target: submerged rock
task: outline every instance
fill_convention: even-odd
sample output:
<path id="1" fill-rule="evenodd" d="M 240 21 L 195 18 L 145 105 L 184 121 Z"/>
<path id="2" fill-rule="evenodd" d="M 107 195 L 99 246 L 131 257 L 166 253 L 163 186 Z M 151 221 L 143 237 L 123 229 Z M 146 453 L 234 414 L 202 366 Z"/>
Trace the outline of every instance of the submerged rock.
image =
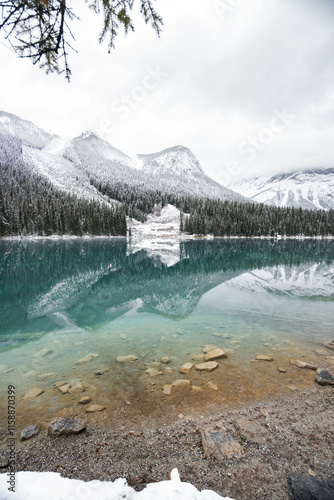
<path id="1" fill-rule="evenodd" d="M 103 375 L 109 372 L 109 369 L 108 368 L 104 368 L 104 369 L 97 370 L 95 373 L 96 377 L 97 376 Z"/>
<path id="2" fill-rule="evenodd" d="M 213 350 L 218 349 L 218 347 L 213 345 L 207 345 L 202 348 L 204 349 L 202 349 L 204 354 L 208 353 L 208 352 Z"/>
<path id="3" fill-rule="evenodd" d="M 162 363 L 167 364 L 171 363 L 171 359 L 169 357 L 165 356 L 166 357 L 162 357 L 161 360 Z"/>
<path id="4" fill-rule="evenodd" d="M 69 417 L 65 418 L 57 417 L 53 420 L 52 420 L 48 428 L 48 435 L 52 437 L 56 437 L 60 435 L 66 435 L 77 434 L 83 431 L 86 427 L 86 422 L 80 419 L 76 419 Z"/>
<path id="5" fill-rule="evenodd" d="M 37 397 L 45 392 L 43 389 L 37 388 L 33 388 L 28 391 L 23 398 L 24 400 L 36 398 Z"/>
<path id="6" fill-rule="evenodd" d="M 206 355 L 202 354 L 198 354 L 200 355 L 195 355 L 191 358 L 195 361 L 199 361 L 204 360 L 204 356 Z"/>
<path id="7" fill-rule="evenodd" d="M 55 383 L 52 385 L 56 388 L 57 388 L 66 384 L 68 383 L 65 381 L 60 381 Z"/>
<path id="8" fill-rule="evenodd" d="M 63 394 L 68 393 L 70 388 L 71 388 L 71 384 L 67 383 L 67 384 L 62 385 L 58 387 L 59 391 Z"/>
<path id="9" fill-rule="evenodd" d="M 50 372 L 48 373 L 42 374 L 38 376 L 38 380 L 41 380 L 42 381 L 48 378 L 53 378 L 59 374 L 56 372 Z"/>
<path id="10" fill-rule="evenodd" d="M 226 358 L 228 357 L 226 353 L 223 349 L 217 348 L 213 350 L 207 352 L 204 358 L 205 361 L 212 361 L 217 359 Z"/>
<path id="11" fill-rule="evenodd" d="M 174 387 L 183 387 L 190 386 L 190 380 L 186 379 L 179 379 L 175 381 L 174 381 L 172 385 Z"/>
<path id="12" fill-rule="evenodd" d="M 75 363 L 78 364 L 83 364 L 91 361 L 95 358 L 99 357 L 99 354 L 97 353 L 91 353 L 81 358 Z"/>
<path id="13" fill-rule="evenodd" d="M 193 385 L 192 387 L 192 391 L 197 392 L 203 392 L 203 388 L 199 386 Z"/>
<path id="14" fill-rule="evenodd" d="M 40 357 L 44 357 L 45 356 L 53 353 L 54 351 L 52 349 L 44 348 L 33 355 L 34 358 Z"/>
<path id="15" fill-rule="evenodd" d="M 37 435 L 40 431 L 40 427 L 37 425 L 31 425 L 22 430 L 20 437 L 20 440 L 23 441 L 31 438 Z"/>
<path id="16" fill-rule="evenodd" d="M 218 367 L 218 363 L 214 361 L 208 361 L 210 362 L 205 362 L 194 366 L 197 371 L 212 371 Z"/>
<path id="17" fill-rule="evenodd" d="M 3 373 L 7 373 L 13 371 L 13 369 L 8 365 L 0 365 L 0 372 Z"/>
<path id="18" fill-rule="evenodd" d="M 271 356 L 262 355 L 258 355 L 256 358 L 256 360 L 271 361 L 273 361 L 273 357 Z"/>
<path id="19" fill-rule="evenodd" d="M 68 392 L 71 394 L 81 393 L 84 392 L 85 389 L 83 385 L 79 385 L 68 389 Z"/>
<path id="20" fill-rule="evenodd" d="M 189 362 L 184 364 L 183 364 L 180 369 L 180 373 L 187 374 L 191 371 L 194 365 L 194 364 Z"/>
<path id="21" fill-rule="evenodd" d="M 308 369 L 317 370 L 317 367 L 308 363 L 304 362 L 300 360 L 296 360 L 295 365 L 300 368 L 304 369 Z"/>
<path id="22" fill-rule="evenodd" d="M 317 355 L 323 356 L 327 356 L 328 355 L 328 351 L 325 350 L 327 349 L 320 348 L 319 349 L 315 349 L 317 350 L 315 351 Z"/>
<path id="23" fill-rule="evenodd" d="M 219 391 L 217 390 L 219 389 L 217 385 L 210 381 L 207 384 L 207 386 L 211 389 L 215 391 Z"/>
<path id="24" fill-rule="evenodd" d="M 9 460 L 8 459 L 4 457 L 0 457 L 0 468 L 3 468 L 8 467 L 9 463 Z"/>
<path id="25" fill-rule="evenodd" d="M 317 376 L 316 374 L 315 381 L 320 385 L 334 385 L 334 376 L 329 372 L 323 369 L 318 369 L 317 372 Z"/>
<path id="26" fill-rule="evenodd" d="M 324 343 L 324 346 L 328 348 L 329 349 L 333 349 L 334 351 L 334 340 Z"/>
<path id="27" fill-rule="evenodd" d="M 151 376 L 149 377 L 153 377 L 158 376 L 163 374 L 163 372 L 159 371 L 154 368 L 149 368 L 144 372 L 149 375 Z"/>
<path id="28" fill-rule="evenodd" d="M 134 362 L 134 361 L 138 360 L 138 357 L 134 355 L 129 355 L 125 356 L 118 356 L 116 359 L 117 362 L 120 363 Z"/>
<path id="29" fill-rule="evenodd" d="M 286 373 L 286 369 L 284 368 L 280 367 L 279 366 L 278 371 L 282 373 Z"/>

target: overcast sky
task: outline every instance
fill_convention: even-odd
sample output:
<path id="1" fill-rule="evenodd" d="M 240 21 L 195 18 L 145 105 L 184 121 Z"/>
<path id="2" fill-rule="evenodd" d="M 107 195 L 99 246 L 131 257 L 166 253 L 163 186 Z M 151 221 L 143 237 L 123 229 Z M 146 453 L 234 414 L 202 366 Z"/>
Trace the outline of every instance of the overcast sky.
<path id="1" fill-rule="evenodd" d="M 81 0 L 70 2 L 78 5 L 81 21 L 71 25 L 77 40 L 74 44 L 79 54 L 70 53 L 70 63 L 73 74 L 70 85 L 62 76 L 45 74 L 26 60 L 22 60 L 0 43 L 0 109 L 16 114 L 60 135 L 71 137 L 89 129 L 96 129 L 113 145 L 131 154 L 156 152 L 180 143 L 190 148 L 200 162 L 205 172 L 226 185 L 241 177 L 307 168 L 334 166 L 334 1 L 328 0 L 156 0 L 156 8 L 164 19 L 165 26 L 160 40 L 136 15 L 136 32 L 126 36 L 118 35 L 115 50 L 108 56 L 106 44 L 99 45 L 97 39 L 102 20 L 88 10 Z"/>

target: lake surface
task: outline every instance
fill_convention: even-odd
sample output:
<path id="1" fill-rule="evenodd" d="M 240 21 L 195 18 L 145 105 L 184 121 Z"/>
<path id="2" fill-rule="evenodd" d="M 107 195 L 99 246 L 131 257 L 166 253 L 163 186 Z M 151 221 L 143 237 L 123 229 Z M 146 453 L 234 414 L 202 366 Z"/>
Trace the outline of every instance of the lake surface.
<path id="1" fill-rule="evenodd" d="M 17 394 L 17 412 L 20 425 L 39 422 L 43 425 L 56 415 L 82 415 L 86 408 L 77 404 L 82 396 L 89 395 L 93 404 L 106 405 L 106 410 L 95 417 L 111 425 L 129 422 L 163 422 L 178 415 L 204 414 L 229 405 L 311 387 L 314 382 L 314 370 L 301 370 L 290 363 L 291 359 L 301 359 L 317 366 L 333 367 L 334 351 L 327 349 L 328 357 L 314 352 L 334 337 L 334 246 L 332 241 L 306 240 L 155 240 L 95 239 L 78 240 L 0 241 L 0 347 L 1 403 L 6 396 L 8 383 L 15 385 Z M 191 370 L 190 374 L 180 375 L 180 366 L 187 362 L 200 363 L 194 356 L 200 356 L 207 345 L 221 347 L 227 351 L 229 357 L 218 361 L 219 367 L 210 373 Z M 163 395 L 162 388 L 180 378 L 191 380 L 190 388 L 173 387 L 171 396 Z M 68 382 L 73 386 L 85 386 L 85 392 L 62 393 L 53 385 L 58 382 Z M 43 390 L 43 394 L 31 400 L 22 400 L 31 387 Z M 254 361 L 258 354 L 273 356 L 274 362 Z M 116 357 L 134 355 L 135 362 L 118 363 Z M 162 373 L 152 377 L 145 371 L 151 367 Z M 94 353 L 91 360 L 77 364 L 78 360 Z M 163 364 L 161 358 L 168 356 L 171 362 Z M 208 382 L 216 384 L 218 391 L 209 387 Z M 277 368 L 284 368 L 286 373 L 279 372 Z M 98 370 L 106 372 L 96 376 Z"/>

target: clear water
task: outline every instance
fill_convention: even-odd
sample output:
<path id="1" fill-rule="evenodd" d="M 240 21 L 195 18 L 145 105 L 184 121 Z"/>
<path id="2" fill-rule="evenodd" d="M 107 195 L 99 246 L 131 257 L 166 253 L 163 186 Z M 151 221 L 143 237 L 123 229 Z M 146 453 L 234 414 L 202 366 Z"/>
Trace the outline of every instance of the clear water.
<path id="1" fill-rule="evenodd" d="M 128 418 L 163 419 L 168 414 L 203 412 L 214 405 L 226 405 L 272 395 L 313 383 L 314 371 L 298 369 L 290 363 L 291 358 L 305 360 L 317 366 L 331 366 L 331 359 L 314 352 L 334 337 L 334 245 L 329 241 L 212 240 L 186 241 L 172 240 L 128 242 L 124 239 L 98 239 L 94 240 L 40 241 L 0 241 L 0 362 L 2 398 L 6 397 L 7 384 L 16 385 L 19 417 L 23 422 L 38 418 L 42 423 L 59 414 L 77 414 L 84 411 L 77 401 L 84 395 L 90 395 L 92 402 L 108 406 L 103 418 L 115 421 Z M 206 345 L 222 347 L 228 351 L 228 359 L 220 360 L 218 369 L 209 373 L 198 372 L 193 369 L 189 375 L 181 375 L 179 371 L 182 364 L 201 354 Z M 180 378 L 187 378 L 202 391 L 173 388 L 171 397 L 162 395 L 162 386 Z M 73 386 L 84 384 L 86 391 L 82 394 L 62 394 L 53 384 L 60 381 L 67 381 Z M 22 397 L 32 387 L 45 390 L 38 398 L 27 401 Z M 139 358 L 131 363 L 117 363 L 116 357 L 130 355 Z M 75 362 L 91 352 L 99 355 L 83 365 Z M 274 362 L 253 361 L 259 353 L 274 357 Z M 144 372 L 152 366 L 163 373 L 153 378 Z M 218 386 L 218 392 L 207 388 L 209 380 Z M 166 366 L 159 359 L 167 355 L 172 361 Z M 96 370 L 109 370 L 104 375 L 96 376 Z M 43 349 L 53 350 L 44 356 L 38 354 Z M 54 373 L 42 381 L 40 375 Z M 278 367 L 287 369 L 285 375 L 279 372 Z M 328 350 L 328 356 L 334 356 L 334 351 Z"/>

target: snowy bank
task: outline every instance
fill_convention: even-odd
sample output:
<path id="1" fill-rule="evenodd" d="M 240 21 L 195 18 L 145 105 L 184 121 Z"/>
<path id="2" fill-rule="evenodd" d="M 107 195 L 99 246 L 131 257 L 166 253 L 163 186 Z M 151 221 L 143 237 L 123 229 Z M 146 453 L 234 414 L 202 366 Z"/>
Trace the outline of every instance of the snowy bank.
<path id="1" fill-rule="evenodd" d="M 234 500 L 227 497 L 222 497 L 213 491 L 207 490 L 200 492 L 190 483 L 181 483 L 177 469 L 173 469 L 170 481 L 163 481 L 149 484 L 143 491 L 137 492 L 127 484 L 126 480 L 120 478 L 113 482 L 92 481 L 86 482 L 79 480 L 70 479 L 61 477 L 60 474 L 52 472 L 18 472 L 15 476 L 15 492 L 9 491 L 9 476 L 6 474 L 0 474 L 0 500 L 117 500 L 121 499 L 126 500 L 216 500 Z"/>

